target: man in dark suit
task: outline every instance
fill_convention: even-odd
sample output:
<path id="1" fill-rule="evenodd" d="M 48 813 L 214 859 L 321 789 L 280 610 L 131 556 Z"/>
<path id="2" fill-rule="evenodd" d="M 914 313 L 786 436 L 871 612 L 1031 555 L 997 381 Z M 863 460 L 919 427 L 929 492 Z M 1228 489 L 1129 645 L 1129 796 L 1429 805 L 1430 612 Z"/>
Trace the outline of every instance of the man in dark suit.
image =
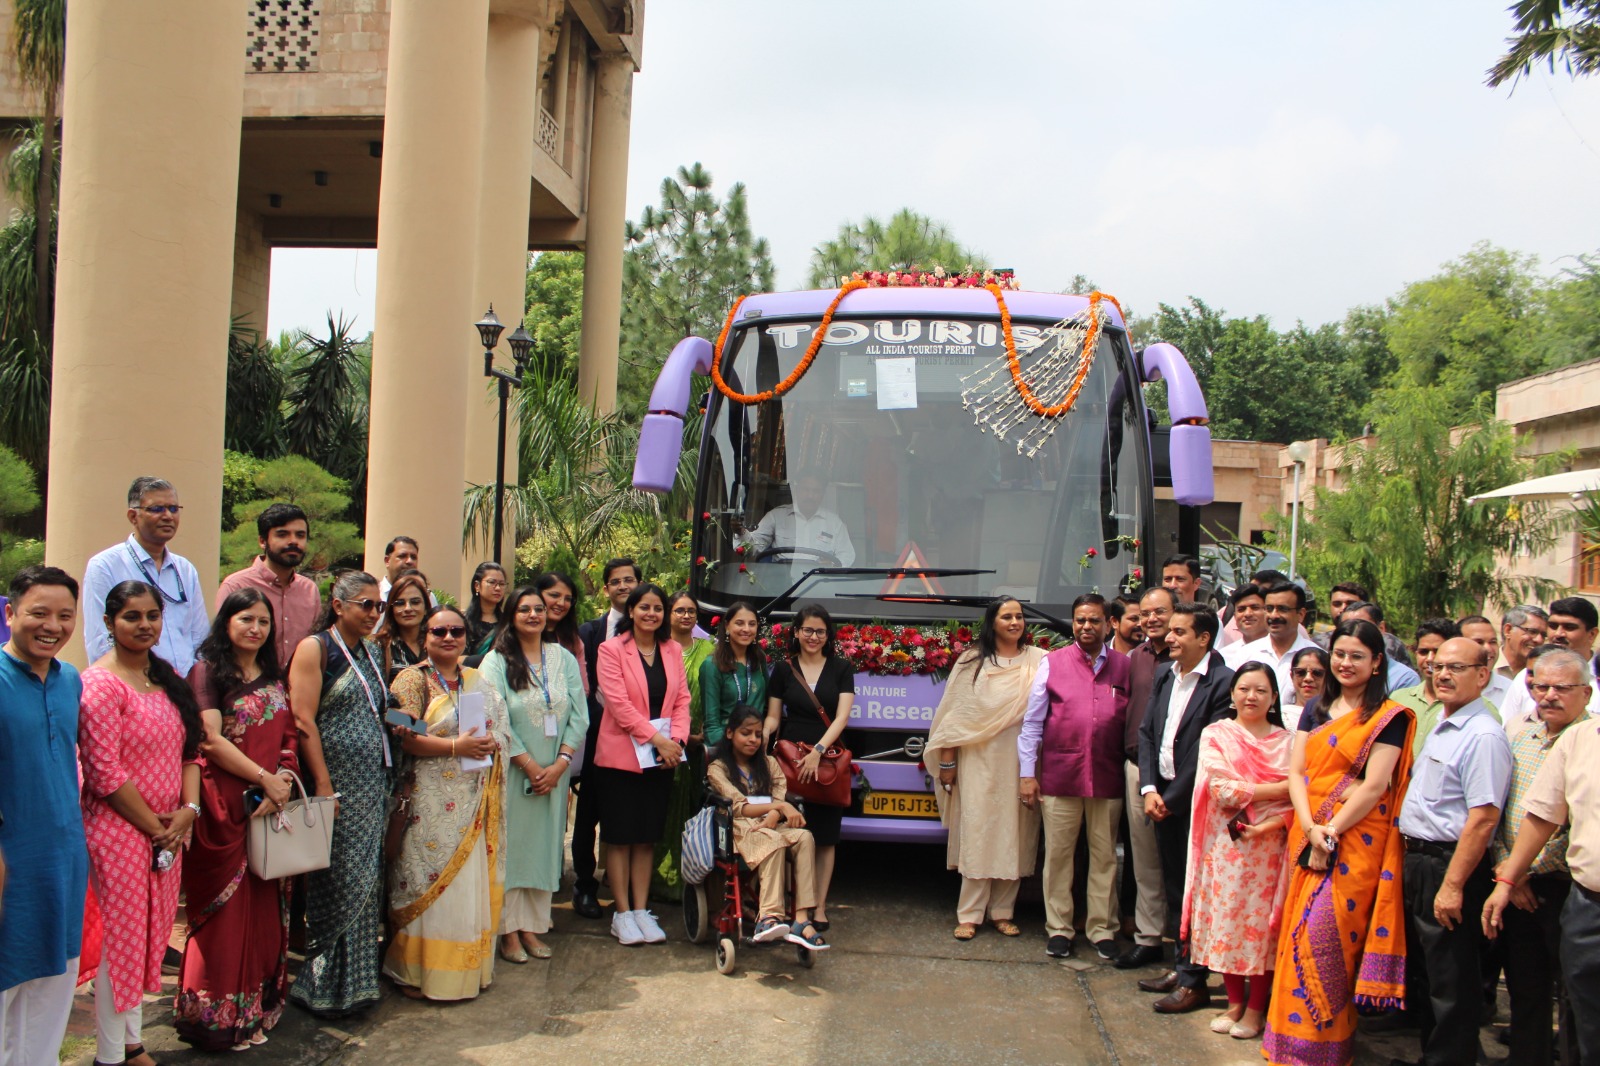
<path id="1" fill-rule="evenodd" d="M 1177 945 L 1175 969 L 1160 978 L 1139 981 L 1141 990 L 1166 993 L 1153 1007 L 1159 1013 L 1182 1013 L 1208 1006 L 1207 969 L 1190 962 L 1188 944 L 1179 938 L 1194 787 L 1202 729 L 1230 713 L 1233 673 L 1213 648 L 1220 625 L 1213 610 L 1195 603 L 1180 603 L 1172 613 L 1165 639 L 1171 654 L 1170 662 L 1159 667 L 1139 735 L 1140 788 L 1146 817 L 1154 821 L 1167 901 L 1166 932 Z"/>
<path id="2" fill-rule="evenodd" d="M 589 686 L 588 702 L 589 720 L 585 750 L 585 764 L 595 752 L 603 708 L 596 672 L 599 645 L 614 636 L 628 598 L 641 579 L 640 569 L 632 558 L 613 558 L 606 563 L 601 576 L 611 605 L 607 613 L 580 625 L 579 632 Z M 573 778 L 577 798 L 571 846 L 575 879 L 573 903 L 574 911 L 585 918 L 600 919 L 603 913 L 598 900 L 599 881 L 596 877 L 596 842 L 599 819 L 599 793 L 593 775 L 585 781 L 581 769 Z"/>

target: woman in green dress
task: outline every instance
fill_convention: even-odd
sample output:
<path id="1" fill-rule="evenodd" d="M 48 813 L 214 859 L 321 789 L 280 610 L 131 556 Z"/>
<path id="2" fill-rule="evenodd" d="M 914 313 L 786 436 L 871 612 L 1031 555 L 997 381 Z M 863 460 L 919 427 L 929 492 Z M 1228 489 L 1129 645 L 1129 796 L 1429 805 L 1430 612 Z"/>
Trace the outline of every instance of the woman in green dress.
<path id="1" fill-rule="evenodd" d="M 765 709 L 767 696 L 767 665 L 764 653 L 758 644 L 759 620 L 754 608 L 745 601 L 737 601 L 729 607 L 719 626 L 714 654 L 701 664 L 698 671 L 700 699 L 703 709 L 705 744 L 710 747 L 723 742 L 727 722 L 734 707 L 741 703 Z"/>
<path id="2" fill-rule="evenodd" d="M 681 900 L 682 885 L 679 869 L 683 824 L 701 807 L 706 769 L 705 729 L 699 680 L 701 665 L 709 659 L 714 647 L 712 640 L 695 637 L 699 605 L 686 590 L 675 594 L 668 605 L 669 638 L 684 648 L 684 669 L 691 700 L 690 707 L 691 724 L 685 763 L 676 771 L 663 838 L 656 849 L 652 894 L 673 901 Z"/>
<path id="3" fill-rule="evenodd" d="M 552 953 L 539 937 L 551 929 L 551 899 L 561 883 L 569 791 L 568 778 L 572 758 L 583 743 L 587 728 L 587 707 L 578 660 L 554 639 L 544 640 L 548 606 L 538 587 L 518 588 L 508 600 L 510 625 L 503 627 L 478 670 L 483 681 L 501 696 L 509 710 L 509 726 L 505 892 L 500 924 L 500 957 L 521 965 L 531 956 L 548 960 Z"/>

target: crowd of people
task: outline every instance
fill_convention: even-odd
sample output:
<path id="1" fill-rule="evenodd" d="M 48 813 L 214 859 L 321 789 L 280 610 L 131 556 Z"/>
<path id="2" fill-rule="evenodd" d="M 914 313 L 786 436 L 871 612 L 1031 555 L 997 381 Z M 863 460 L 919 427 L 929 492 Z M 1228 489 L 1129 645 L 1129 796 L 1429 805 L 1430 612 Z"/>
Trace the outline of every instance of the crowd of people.
<path id="1" fill-rule="evenodd" d="M 974 648 L 954 666 L 926 745 L 949 838 L 948 863 L 962 875 L 954 937 L 970 940 L 988 920 L 1001 935 L 1019 935 L 1013 914 L 1020 879 L 1033 872 L 1042 835 L 1046 955 L 1074 956 L 1078 928 L 1100 959 L 1130 971 L 1174 957 L 1163 974 L 1137 981 L 1163 1015 L 1210 1006 L 1209 976 L 1221 975 L 1227 1002 L 1209 1028 L 1238 1040 L 1260 1039 L 1268 1062 L 1312 1066 L 1353 1062 L 1358 1014 L 1376 1015 L 1376 1028 L 1416 1028 L 1424 1064 L 1462 1066 L 1480 1061 L 1480 1027 L 1492 1013 L 1502 970 L 1512 1006 L 1507 1036 L 1513 1063 L 1600 1063 L 1600 761 L 1595 649 L 1600 616 L 1582 596 L 1507 609 L 1498 627 L 1483 615 L 1421 621 L 1409 650 L 1383 627 L 1383 613 L 1357 583 L 1334 586 L 1332 630 L 1314 640 L 1306 630 L 1306 589 L 1274 571 L 1261 571 L 1231 593 L 1226 619 L 1197 601 L 1201 567 L 1191 556 L 1167 559 L 1159 586 L 1113 601 L 1087 593 L 1072 603 L 1071 642 L 1046 654 L 1020 644 L 1024 613 L 1015 599 L 990 605 Z M 1083 921 L 1073 913 L 1079 837 L 1086 841 Z M 1118 891 L 1118 832 L 1129 860 Z M 1134 943 L 1123 951 L 1116 937 L 1127 924 Z"/>
<path id="2" fill-rule="evenodd" d="M 141 1040 L 143 996 L 155 992 L 181 896 L 187 930 L 174 1005 L 178 1035 L 199 1049 L 241 1051 L 266 1042 L 288 1003 L 331 1018 L 378 1002 L 384 977 L 412 999 L 470 1000 L 492 983 L 496 963 L 551 958 L 552 896 L 562 887 L 570 785 L 581 772 L 571 841 L 575 914 L 603 919 L 597 870 L 603 856 L 613 937 L 629 947 L 667 939 L 649 899 L 682 891 L 680 833 L 708 789 L 729 806 L 736 849 L 760 882 L 753 936 L 822 950 L 844 806 L 795 801 L 848 723 L 857 684 L 826 609 L 801 605 L 776 656 L 764 652 L 755 608 L 733 603 L 705 634 L 693 598 L 652 585 L 629 558 L 605 564 L 606 613 L 580 624 L 575 580 L 554 572 L 514 589 L 497 563 L 478 566 L 465 609 L 437 602 L 411 537 L 385 545 L 385 574 L 339 573 L 326 600 L 299 570 L 312 530 L 299 507 L 275 503 L 258 516 L 259 558 L 223 582 L 208 612 L 193 565 L 171 550 L 182 508 L 169 482 L 140 477 L 128 491 L 129 538 L 90 559 L 81 583 L 54 566 L 27 567 L 10 584 L 0 686 L 0 1065 L 54 1061 L 77 985 L 93 978 L 98 1063 L 151 1066 Z M 1594 604 L 1574 596 L 1488 618 L 1424 619 L 1407 649 L 1359 585 L 1335 586 L 1331 632 L 1311 638 L 1304 587 L 1266 570 L 1232 592 L 1225 617 L 1198 603 L 1199 563 L 1178 555 L 1140 596 L 1076 598 L 1069 642 L 1048 653 L 1027 639 L 1022 603 L 996 600 L 946 682 L 924 753 L 960 885 L 953 936 L 1016 935 L 1019 883 L 1041 864 L 1047 955 L 1073 957 L 1080 930 L 1097 957 L 1126 971 L 1173 962 L 1139 984 L 1168 1015 L 1206 1008 L 1210 974 L 1221 975 L 1227 1002 L 1210 1029 L 1239 1040 L 1260 1038 L 1271 1063 L 1350 1063 L 1359 1012 L 1418 1028 L 1424 1063 L 1472 1063 L 1501 970 L 1510 994 L 1512 1061 L 1600 1062 L 1600 890 Z M 250 829 L 310 796 L 336 807 L 327 866 L 295 881 L 259 877 L 250 862 Z M 289 980 L 292 914 L 304 910 L 304 966 Z M 58 657 L 80 627 L 92 663 L 81 673 Z M 798 753 L 790 767 L 769 754 L 780 740 Z"/>

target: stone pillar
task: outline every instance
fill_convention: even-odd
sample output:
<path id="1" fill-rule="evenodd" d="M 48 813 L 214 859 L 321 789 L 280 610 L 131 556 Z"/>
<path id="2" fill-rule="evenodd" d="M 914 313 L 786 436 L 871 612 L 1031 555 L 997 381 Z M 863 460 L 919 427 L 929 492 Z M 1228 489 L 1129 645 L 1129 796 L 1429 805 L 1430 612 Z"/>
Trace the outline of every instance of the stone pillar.
<path id="1" fill-rule="evenodd" d="M 380 197 L 368 470 L 366 568 L 381 577 L 383 544 L 398 533 L 415 537 L 421 546 L 421 566 L 434 585 L 457 594 L 462 549 L 462 514 L 467 366 L 482 364 L 473 323 L 484 309 L 474 306 L 472 289 L 476 262 L 488 0 L 394 0 L 390 13 L 387 91 Z"/>
<path id="2" fill-rule="evenodd" d="M 158 475 L 175 483 L 186 510 L 174 549 L 196 564 L 209 602 L 218 580 L 225 384 L 245 63 L 238 6 L 207 0 L 170 0 L 162 4 L 76 3 L 69 7 L 63 99 L 65 103 L 54 349 L 47 548 L 49 561 L 80 577 L 88 557 L 127 536 L 126 491 L 135 476 Z M 67 657 L 82 665 L 82 640 L 75 640 Z"/>
<path id="3" fill-rule="evenodd" d="M 537 72 L 541 33 L 536 24 L 512 15 L 491 15 L 488 25 L 481 189 L 478 218 L 473 306 L 479 314 L 492 303 L 508 334 L 522 321 L 525 299 L 532 161 L 537 133 Z M 465 482 L 488 486 L 494 484 L 499 402 L 494 381 L 483 376 L 481 360 L 468 362 L 461 369 L 467 383 Z M 469 541 L 462 563 L 462 588 L 469 591 L 471 570 L 492 553 L 492 535 Z M 506 484 L 517 484 L 516 396 L 512 395 L 507 434 Z M 501 562 L 512 574 L 516 541 L 508 520 Z M 511 370 L 510 348 L 502 336 L 497 365 Z"/>
<path id="4" fill-rule="evenodd" d="M 607 54 L 598 59 L 592 112 L 588 186 L 582 335 L 580 345 L 579 380 L 580 395 L 593 400 L 603 412 L 615 409 L 616 401 L 622 277 L 633 62 L 627 55 Z"/>
<path id="5" fill-rule="evenodd" d="M 264 340 L 268 339 L 268 314 L 270 286 L 271 248 L 265 239 L 262 216 L 241 207 L 237 214 L 234 259 L 231 317 L 255 332 Z"/>

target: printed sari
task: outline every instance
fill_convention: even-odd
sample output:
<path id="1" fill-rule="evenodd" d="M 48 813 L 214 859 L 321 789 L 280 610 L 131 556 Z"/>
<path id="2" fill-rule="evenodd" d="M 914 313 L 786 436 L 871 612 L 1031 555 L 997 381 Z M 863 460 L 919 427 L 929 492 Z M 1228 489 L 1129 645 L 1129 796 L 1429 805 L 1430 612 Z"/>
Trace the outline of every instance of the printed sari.
<path id="1" fill-rule="evenodd" d="M 495 938 L 503 902 L 505 818 L 505 751 L 509 745 L 506 705 L 475 669 L 461 668 L 461 693 L 483 692 L 490 732 L 500 745 L 489 768 L 465 771 L 456 757 L 446 756 L 411 758 L 409 814 L 400 849 L 389 875 L 389 922 L 393 937 L 384 960 L 384 972 L 400 985 L 417 989 L 428 999 L 447 1001 L 471 999 L 492 982 Z M 405 710 L 414 714 L 426 705 L 421 717 L 429 736 L 449 738 L 459 734 L 456 698 L 439 687 L 431 669 L 412 666 L 398 675 L 392 688 Z"/>
<path id="2" fill-rule="evenodd" d="M 1341 831 L 1331 869 L 1312 872 L 1296 862 L 1307 841 L 1297 822 L 1290 830 L 1288 859 L 1295 864 L 1283 912 L 1284 932 L 1279 941 L 1274 985 L 1262 1050 L 1269 1062 L 1286 1066 L 1345 1066 L 1353 1061 L 1357 1004 L 1381 1008 L 1403 1006 L 1405 991 L 1405 917 L 1401 878 L 1404 851 L 1397 822 L 1411 773 L 1415 714 L 1391 699 L 1364 724 L 1355 713 L 1319 725 L 1306 737 L 1306 782 L 1313 822 L 1325 825 L 1359 781 L 1378 736 L 1398 716 L 1405 717 L 1405 737 L 1389 789 L 1360 822 Z"/>

